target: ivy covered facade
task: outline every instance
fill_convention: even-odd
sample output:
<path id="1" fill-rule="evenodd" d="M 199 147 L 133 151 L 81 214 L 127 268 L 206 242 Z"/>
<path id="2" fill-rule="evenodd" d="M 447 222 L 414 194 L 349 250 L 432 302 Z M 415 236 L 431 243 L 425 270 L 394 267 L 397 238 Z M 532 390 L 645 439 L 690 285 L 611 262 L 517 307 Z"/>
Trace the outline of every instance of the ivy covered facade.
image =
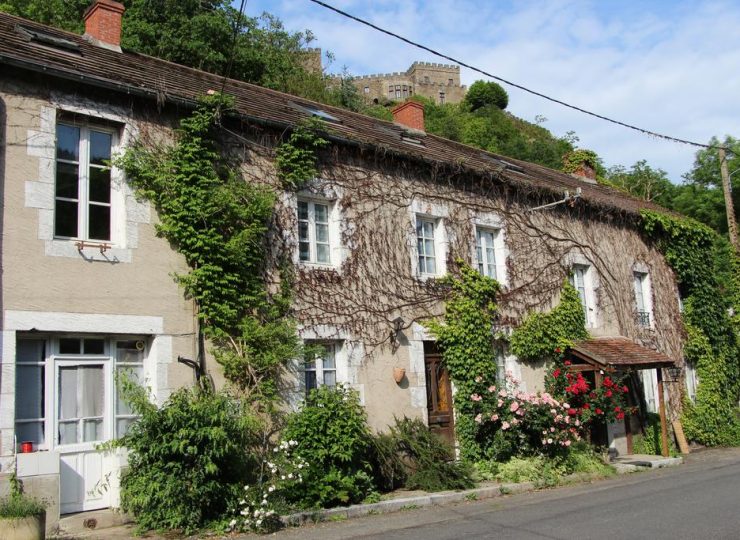
<path id="1" fill-rule="evenodd" d="M 398 417 L 421 418 L 435 431 L 471 453 L 475 432 L 466 402 L 479 378 L 504 383 L 507 371 L 525 393 L 544 389 L 546 373 L 579 341 L 619 337 L 669 358 L 681 370 L 665 384 L 669 419 L 686 417 L 687 433 L 707 444 L 732 440 L 701 432 L 709 417 L 722 430 L 735 428 L 711 412 L 719 403 L 729 416 L 737 397 L 737 323 L 726 314 L 737 300 L 737 281 L 725 287 L 693 271 L 705 261 L 690 258 L 694 238 L 706 255 L 716 248 L 710 233 L 662 221 L 660 208 L 589 180 L 465 147 L 400 124 L 385 122 L 238 82 L 93 44 L 79 37 L 0 14 L 4 76 L 0 84 L 0 129 L 7 142 L 0 157 L 3 186 L 2 377 L 0 392 L 0 473 L 9 470 L 23 441 L 36 451 L 18 458 L 19 473 L 38 494 L 59 493 L 54 502 L 62 513 L 117 505 L 116 477 L 126 458 L 122 452 L 100 452 L 95 445 L 120 435 L 135 418 L 117 398 L 115 374 L 125 370 L 136 374 L 160 404 L 176 388 L 206 381 L 238 387 L 248 399 L 266 403 L 278 395 L 281 407 L 295 407 L 312 388 L 343 383 L 357 390 L 371 425 L 380 431 Z M 657 410 L 656 374 L 645 370 L 635 384 L 644 409 Z M 626 452 L 624 420 L 610 425 L 605 442 L 617 452 Z M 62 50 L 36 43 L 17 29 L 20 23 L 63 44 Z M 73 70 L 66 61 L 71 47 L 83 58 Z M 92 489 L 104 478 L 113 478 L 106 491 Z M 703 310 L 712 294 L 725 299 Z M 729 275 L 737 275 L 730 255 Z"/>

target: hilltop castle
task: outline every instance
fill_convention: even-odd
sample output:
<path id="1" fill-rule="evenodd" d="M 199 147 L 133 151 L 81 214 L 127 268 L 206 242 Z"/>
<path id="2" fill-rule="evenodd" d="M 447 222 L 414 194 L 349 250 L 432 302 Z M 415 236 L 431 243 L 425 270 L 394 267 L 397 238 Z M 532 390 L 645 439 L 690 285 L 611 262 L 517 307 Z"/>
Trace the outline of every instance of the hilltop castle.
<path id="1" fill-rule="evenodd" d="M 386 100 L 403 100 L 413 95 L 421 95 L 431 99 L 436 103 L 459 103 L 465 95 L 467 88 L 460 84 L 460 67 L 455 65 L 424 62 L 415 62 L 404 72 L 397 72 L 382 74 L 374 74 L 355 77 L 354 82 L 360 92 L 367 101 L 378 103 Z"/>

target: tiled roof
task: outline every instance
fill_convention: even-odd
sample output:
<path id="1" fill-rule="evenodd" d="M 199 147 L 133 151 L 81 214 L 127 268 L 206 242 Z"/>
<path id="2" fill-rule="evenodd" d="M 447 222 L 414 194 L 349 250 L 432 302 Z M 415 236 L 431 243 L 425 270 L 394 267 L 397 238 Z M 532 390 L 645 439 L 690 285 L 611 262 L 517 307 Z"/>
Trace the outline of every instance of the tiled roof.
<path id="1" fill-rule="evenodd" d="M 635 343 L 631 339 L 624 337 L 599 337 L 580 342 L 571 347 L 571 351 L 577 356 L 584 357 L 592 360 L 605 367 L 622 368 L 644 368 L 669 367 L 674 365 L 675 361 L 659 351 L 650 349 Z"/>
<path id="2" fill-rule="evenodd" d="M 248 120 L 282 128 L 294 125 L 312 113 L 306 109 L 320 109 L 337 119 L 329 125 L 337 139 L 371 146 L 405 156 L 468 169 L 486 175 L 494 174 L 506 182 L 527 188 L 550 191 L 559 196 L 567 189 L 572 194 L 581 187 L 583 199 L 592 205 L 635 214 L 642 208 L 665 210 L 658 206 L 606 186 L 591 184 L 552 169 L 507 157 L 500 156 L 429 134 L 422 138 L 422 145 L 401 140 L 404 129 L 395 124 L 236 80 L 226 80 L 224 92 L 235 96 L 237 111 Z M 115 91 L 183 104 L 191 104 L 209 90 L 220 90 L 224 82 L 222 77 L 141 54 L 129 52 L 120 53 L 93 45 L 80 36 L 5 14 L 0 14 L 0 63 Z M 33 32 L 42 32 L 42 39 L 34 38 Z"/>

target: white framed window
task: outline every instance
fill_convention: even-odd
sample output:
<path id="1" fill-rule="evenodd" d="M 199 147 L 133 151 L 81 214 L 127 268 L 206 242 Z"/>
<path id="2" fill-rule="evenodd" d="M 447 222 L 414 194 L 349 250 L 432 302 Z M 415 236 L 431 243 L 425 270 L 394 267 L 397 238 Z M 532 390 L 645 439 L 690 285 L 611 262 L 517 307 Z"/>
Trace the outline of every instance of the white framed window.
<path id="1" fill-rule="evenodd" d="M 15 425 L 17 443 L 33 442 L 37 449 L 89 447 L 95 443 L 123 436 L 138 417 L 119 394 L 116 383 L 119 374 L 126 371 L 134 382 L 143 383 L 145 341 L 137 338 L 109 338 L 93 336 L 67 336 L 63 335 L 41 338 L 19 337 L 16 348 L 16 412 Z"/>
<path id="2" fill-rule="evenodd" d="M 369 86 L 365 86 L 363 89 L 363 91 L 365 94 L 369 94 L 370 90 Z"/>
<path id="3" fill-rule="evenodd" d="M 16 438 L 18 442 L 33 442 L 35 446 L 43 447 L 45 443 L 46 427 L 45 377 L 46 367 L 47 345 L 44 339 L 19 339 L 16 344 L 15 418 Z"/>
<path id="4" fill-rule="evenodd" d="M 494 279 L 498 279 L 496 266 L 497 266 L 496 254 L 498 230 L 476 227 L 475 233 L 476 237 L 476 260 L 478 269 L 481 274 Z"/>
<path id="5" fill-rule="evenodd" d="M 297 205 L 298 239 L 298 261 L 305 263 L 310 263 L 322 265 L 332 265 L 332 240 L 330 230 L 330 224 L 332 205 L 329 201 L 317 201 L 298 198 Z"/>
<path id="6" fill-rule="evenodd" d="M 62 239 L 77 239 L 104 242 L 112 241 L 112 207 L 111 172 L 109 164 L 113 150 L 117 142 L 117 135 L 114 129 L 83 123 L 69 122 L 61 119 L 57 122 L 56 131 L 54 221 L 54 237 Z"/>
<path id="7" fill-rule="evenodd" d="M 698 379 L 696 371 L 696 367 L 693 363 L 685 362 L 685 374 L 687 390 L 687 394 L 690 400 L 693 402 L 696 400 L 696 392 L 698 384 Z"/>
<path id="8" fill-rule="evenodd" d="M 122 376 L 133 382 L 144 383 L 144 349 L 142 340 L 124 340 L 115 342 L 115 352 L 114 350 L 116 389 Z M 134 412 L 127 401 L 122 398 L 116 391 L 115 408 L 115 431 L 116 437 L 123 437 L 139 417 Z"/>
<path id="9" fill-rule="evenodd" d="M 646 328 L 650 328 L 653 326 L 651 290 L 649 277 L 648 273 L 635 271 L 633 274 L 633 279 L 635 298 L 637 311 L 636 312 L 636 324 L 641 327 Z"/>
<path id="10" fill-rule="evenodd" d="M 573 264 L 569 278 L 571 283 L 577 292 L 583 308 L 585 318 L 586 326 L 590 328 L 595 327 L 596 323 L 595 311 L 596 307 L 595 295 L 593 285 L 592 267 L 584 264 Z"/>
<path id="11" fill-rule="evenodd" d="M 307 342 L 308 350 L 304 358 L 304 381 L 306 397 L 312 390 L 322 386 L 331 387 L 335 387 L 337 383 L 337 360 L 338 344 L 326 342 Z"/>
<path id="12" fill-rule="evenodd" d="M 416 221 L 417 250 L 418 252 L 418 271 L 420 275 L 432 276 L 437 275 L 438 268 L 437 259 L 437 249 L 435 235 L 438 220 L 423 216 L 417 216 Z"/>
<path id="13" fill-rule="evenodd" d="M 648 411 L 654 413 L 658 412 L 659 404 L 658 399 L 658 395 L 657 369 L 645 369 L 638 371 L 643 387 L 643 393 Z"/>

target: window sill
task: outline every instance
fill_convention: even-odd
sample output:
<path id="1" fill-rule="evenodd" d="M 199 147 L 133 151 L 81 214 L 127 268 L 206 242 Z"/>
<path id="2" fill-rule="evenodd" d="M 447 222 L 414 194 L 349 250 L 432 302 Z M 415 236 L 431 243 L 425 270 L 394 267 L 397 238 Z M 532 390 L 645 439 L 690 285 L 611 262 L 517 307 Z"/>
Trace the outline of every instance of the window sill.
<path id="1" fill-rule="evenodd" d="M 418 281 L 423 282 L 433 281 L 438 280 L 443 278 L 448 274 L 444 273 L 446 274 L 417 274 L 415 277 Z"/>
<path id="2" fill-rule="evenodd" d="M 132 249 L 121 247 L 112 242 L 85 241 L 77 239 L 55 238 L 46 242 L 45 255 L 50 256 L 58 256 L 85 260 L 89 262 L 128 263 L 132 261 Z M 104 244 L 106 249 L 101 249 Z"/>
<path id="3" fill-rule="evenodd" d="M 339 272 L 339 266 L 329 263 L 319 263 L 303 261 L 299 261 L 298 266 L 309 270 L 332 271 Z"/>

